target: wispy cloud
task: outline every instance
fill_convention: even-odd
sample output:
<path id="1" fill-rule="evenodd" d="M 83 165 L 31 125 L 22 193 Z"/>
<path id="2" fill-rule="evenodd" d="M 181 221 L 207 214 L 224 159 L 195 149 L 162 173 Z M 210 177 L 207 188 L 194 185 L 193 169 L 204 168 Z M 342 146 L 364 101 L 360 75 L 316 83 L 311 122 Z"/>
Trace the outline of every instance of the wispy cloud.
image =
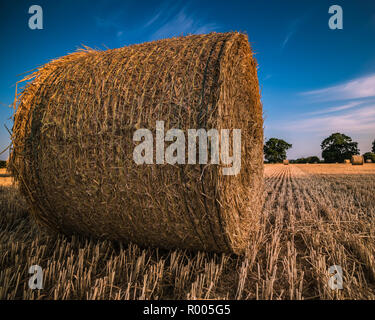
<path id="1" fill-rule="evenodd" d="M 156 14 L 149 20 L 145 23 L 144 28 L 146 28 L 150 26 L 156 21 L 159 19 L 162 13 L 162 11 L 160 11 Z"/>
<path id="2" fill-rule="evenodd" d="M 158 28 L 158 25 L 163 24 L 167 21 L 171 19 L 181 7 L 181 5 L 179 1 L 174 1 L 172 2 L 168 0 L 165 0 L 159 5 L 153 14 L 147 19 L 146 20 L 141 28 L 143 29 L 147 29 L 151 27 L 151 26 L 154 28 Z"/>
<path id="3" fill-rule="evenodd" d="M 363 150 L 369 150 L 369 137 L 375 137 L 375 75 L 368 75 L 351 80 L 338 85 L 302 93 L 303 101 L 304 104 L 319 103 L 319 109 L 312 112 L 299 114 L 292 120 L 289 119 L 273 121 L 268 124 L 270 130 L 277 130 L 292 137 L 291 142 L 298 147 L 299 153 L 303 150 L 306 154 L 311 152 L 310 148 L 315 148 L 314 152 L 318 154 L 320 151 L 318 142 L 323 138 L 335 132 L 342 132 L 357 138 Z M 315 142 L 314 147 L 310 145 L 306 146 L 306 139 Z M 300 133 L 296 137 L 295 132 Z"/>
<path id="4" fill-rule="evenodd" d="M 313 97 L 323 101 L 342 100 L 357 99 L 364 98 L 375 97 L 375 74 L 370 75 L 362 77 L 346 82 L 342 84 L 321 89 L 302 93 L 304 95 Z"/>
<path id="5" fill-rule="evenodd" d="M 187 8 L 185 7 L 178 11 L 176 15 L 175 15 L 169 19 L 162 19 L 166 16 L 171 16 L 170 12 L 166 11 L 166 12 L 159 13 L 148 22 L 145 26 L 149 26 L 152 24 L 157 25 L 157 22 L 159 19 L 163 21 L 160 25 L 159 23 L 157 30 L 149 37 L 153 40 L 158 39 L 185 34 L 199 34 L 208 33 L 213 31 L 217 31 L 219 27 L 216 23 L 210 22 L 206 22 L 204 19 L 200 18 L 193 14 L 188 12 Z"/>
<path id="6" fill-rule="evenodd" d="M 336 131 L 340 132 L 361 133 L 368 133 L 375 134 L 375 103 L 355 110 L 355 112 L 351 111 L 336 115 L 327 115 L 315 117 L 303 118 L 296 120 L 283 122 L 283 124 L 279 123 L 277 124 L 288 131 L 309 132 L 313 132 L 321 134 L 329 134 Z"/>
<path id="7" fill-rule="evenodd" d="M 284 49 L 286 45 L 289 41 L 292 36 L 295 32 L 295 30 L 291 31 L 286 35 L 286 36 L 281 46 L 282 49 Z"/>
<path id="8" fill-rule="evenodd" d="M 216 23 L 203 16 L 198 12 L 193 10 L 190 4 L 180 1 L 166 0 L 156 7 L 151 15 L 138 23 L 131 25 L 124 24 L 124 12 L 118 11 L 109 13 L 104 17 L 95 17 L 95 23 L 98 29 L 106 29 L 119 39 L 122 40 L 130 33 L 135 34 L 144 41 L 153 40 L 188 34 L 202 34 L 214 31 L 220 31 L 220 26 Z"/>
<path id="9" fill-rule="evenodd" d="M 298 29 L 302 23 L 306 18 L 306 16 L 304 16 L 294 20 L 289 24 L 286 35 L 284 38 L 283 42 L 281 44 L 281 50 L 283 50 L 289 42 L 291 38 L 295 35 Z"/>
<path id="10" fill-rule="evenodd" d="M 109 17 L 103 18 L 99 17 L 95 17 L 95 23 L 98 28 L 111 30 L 116 37 L 120 39 L 123 35 L 124 33 L 122 24 L 118 21 L 122 20 L 120 18 L 121 13 L 119 11 L 118 13 L 113 15 Z"/>
<path id="11" fill-rule="evenodd" d="M 117 19 L 117 17 L 106 18 L 96 17 L 95 18 L 95 23 L 97 27 L 102 28 L 117 28 L 118 24 L 115 22 Z"/>
<path id="12" fill-rule="evenodd" d="M 362 104 L 362 102 L 351 102 L 349 103 L 335 107 L 331 107 L 329 108 L 316 111 L 305 114 L 307 115 L 315 115 L 331 113 L 337 112 L 353 108 L 358 106 Z"/>
<path id="13" fill-rule="evenodd" d="M 262 80 L 265 81 L 271 78 L 272 78 L 273 75 L 271 74 L 267 74 L 267 76 L 266 74 Z"/>

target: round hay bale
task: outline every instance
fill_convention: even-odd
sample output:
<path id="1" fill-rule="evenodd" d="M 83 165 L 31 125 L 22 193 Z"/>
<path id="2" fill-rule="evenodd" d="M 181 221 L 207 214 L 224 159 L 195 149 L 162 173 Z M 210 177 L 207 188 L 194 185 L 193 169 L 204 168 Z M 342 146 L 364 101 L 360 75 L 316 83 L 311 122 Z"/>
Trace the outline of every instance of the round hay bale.
<path id="1" fill-rule="evenodd" d="M 289 165 L 289 160 L 283 160 L 283 164 L 285 165 Z"/>
<path id="2" fill-rule="evenodd" d="M 349 159 L 345 159 L 344 162 L 346 164 L 350 164 L 351 162 L 351 160 Z"/>
<path id="3" fill-rule="evenodd" d="M 67 234 L 82 234 L 99 238 L 137 243 L 142 246 L 155 246 L 165 248 L 182 248 L 220 252 L 243 253 L 259 227 L 263 189 L 263 122 L 256 63 L 246 35 L 238 33 L 195 35 L 163 40 L 104 51 L 82 50 L 52 61 L 37 70 L 19 98 L 12 135 L 13 149 L 10 161 L 10 167 L 37 221 L 53 230 Z M 186 131 L 190 129 L 241 129 L 241 172 L 236 175 L 222 175 L 224 165 L 180 164 L 154 164 L 137 165 L 133 159 L 134 142 L 132 137 L 137 129 L 144 128 L 151 130 L 155 138 L 156 121 L 165 121 L 165 131 L 176 128 Z"/>
<path id="4" fill-rule="evenodd" d="M 371 159 L 367 159 L 366 162 L 367 163 L 372 163 L 372 160 Z"/>
<path id="5" fill-rule="evenodd" d="M 353 155 L 351 159 L 351 160 L 352 165 L 362 165 L 364 164 L 364 160 L 363 156 L 357 155 Z"/>

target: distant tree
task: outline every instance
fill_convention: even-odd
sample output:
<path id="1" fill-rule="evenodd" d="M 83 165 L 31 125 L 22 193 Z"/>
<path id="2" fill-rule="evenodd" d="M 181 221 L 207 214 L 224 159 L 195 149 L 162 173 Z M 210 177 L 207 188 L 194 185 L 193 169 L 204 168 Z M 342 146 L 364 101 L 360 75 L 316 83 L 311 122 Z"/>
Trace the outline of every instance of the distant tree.
<path id="1" fill-rule="evenodd" d="M 295 160 L 291 160 L 290 162 L 292 163 L 303 164 L 308 163 L 312 164 L 315 163 L 319 163 L 320 161 L 320 159 L 316 156 L 309 156 L 311 157 L 303 158 L 299 158 Z"/>
<path id="2" fill-rule="evenodd" d="M 312 156 L 307 158 L 308 159 L 307 163 L 311 163 L 311 164 L 315 163 L 319 163 L 320 161 L 319 157 L 315 156 Z"/>
<path id="3" fill-rule="evenodd" d="M 286 159 L 286 151 L 292 147 L 292 145 L 281 139 L 275 138 L 270 138 L 266 143 L 264 147 L 264 153 L 266 160 L 270 163 L 277 163 L 281 162 Z"/>
<path id="4" fill-rule="evenodd" d="M 322 152 L 322 156 L 325 162 L 329 163 L 342 162 L 346 159 L 350 159 L 352 155 L 359 155 L 358 142 L 353 142 L 350 137 L 340 133 L 334 133 L 323 141 L 321 144 Z"/>
<path id="5" fill-rule="evenodd" d="M 6 168 L 6 161 L 2 160 L 0 160 L 0 168 Z"/>
<path id="6" fill-rule="evenodd" d="M 375 139 L 372 144 L 372 153 L 375 153 Z"/>
<path id="7" fill-rule="evenodd" d="M 374 162 L 375 164 L 375 153 L 371 152 L 368 152 L 364 154 L 363 155 L 365 161 L 369 159 L 373 161 L 371 162 Z"/>

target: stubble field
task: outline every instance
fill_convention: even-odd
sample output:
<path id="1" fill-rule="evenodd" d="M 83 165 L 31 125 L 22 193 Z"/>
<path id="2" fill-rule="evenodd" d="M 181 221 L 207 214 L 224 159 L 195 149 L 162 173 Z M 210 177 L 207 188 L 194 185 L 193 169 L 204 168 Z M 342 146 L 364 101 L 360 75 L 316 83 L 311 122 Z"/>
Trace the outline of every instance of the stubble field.
<path id="1" fill-rule="evenodd" d="M 0 299 L 375 299 L 375 163 L 362 166 L 317 164 L 313 165 L 265 165 L 265 201 L 262 216 L 262 228 L 244 257 L 217 254 L 176 250 L 142 249 L 135 245 L 126 245 L 77 237 L 69 238 L 59 235 L 51 235 L 36 226 L 29 218 L 25 203 L 5 172 L 0 171 Z M 29 267 L 36 264 L 43 268 L 44 280 L 42 291 L 28 289 Z M 343 272 L 343 290 L 332 290 L 328 284 L 331 276 L 327 270 L 333 265 L 339 265 Z"/>

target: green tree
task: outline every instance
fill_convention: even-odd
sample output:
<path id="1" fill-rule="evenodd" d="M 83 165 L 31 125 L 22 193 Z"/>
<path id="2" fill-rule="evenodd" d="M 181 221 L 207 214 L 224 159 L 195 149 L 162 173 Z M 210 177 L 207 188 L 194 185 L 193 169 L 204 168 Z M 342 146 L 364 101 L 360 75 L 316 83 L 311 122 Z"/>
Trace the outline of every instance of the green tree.
<path id="1" fill-rule="evenodd" d="M 371 152 L 368 152 L 363 155 L 365 161 L 369 159 L 371 160 L 373 160 L 371 161 L 375 163 L 375 153 Z"/>
<path id="2" fill-rule="evenodd" d="M 325 162 L 329 163 L 342 162 L 346 159 L 350 159 L 352 155 L 359 155 L 358 142 L 353 142 L 350 137 L 340 133 L 334 133 L 323 141 L 321 144 L 322 156 Z"/>
<path id="3" fill-rule="evenodd" d="M 274 138 L 270 138 L 266 143 L 264 147 L 264 152 L 265 158 L 268 162 L 272 163 L 276 163 L 281 162 L 286 159 L 286 151 L 292 147 L 292 145 L 281 139 Z"/>
<path id="4" fill-rule="evenodd" d="M 315 156 L 310 156 L 312 157 L 308 157 L 308 163 L 312 164 L 315 163 L 319 163 L 320 161 L 319 157 Z"/>
<path id="5" fill-rule="evenodd" d="M 304 164 L 308 163 L 312 164 L 315 163 L 319 163 L 320 161 L 320 159 L 316 156 L 309 156 L 311 157 L 303 158 L 299 158 L 295 160 L 291 160 L 291 163 Z"/>
<path id="6" fill-rule="evenodd" d="M 375 153 L 375 139 L 372 144 L 372 153 Z"/>

